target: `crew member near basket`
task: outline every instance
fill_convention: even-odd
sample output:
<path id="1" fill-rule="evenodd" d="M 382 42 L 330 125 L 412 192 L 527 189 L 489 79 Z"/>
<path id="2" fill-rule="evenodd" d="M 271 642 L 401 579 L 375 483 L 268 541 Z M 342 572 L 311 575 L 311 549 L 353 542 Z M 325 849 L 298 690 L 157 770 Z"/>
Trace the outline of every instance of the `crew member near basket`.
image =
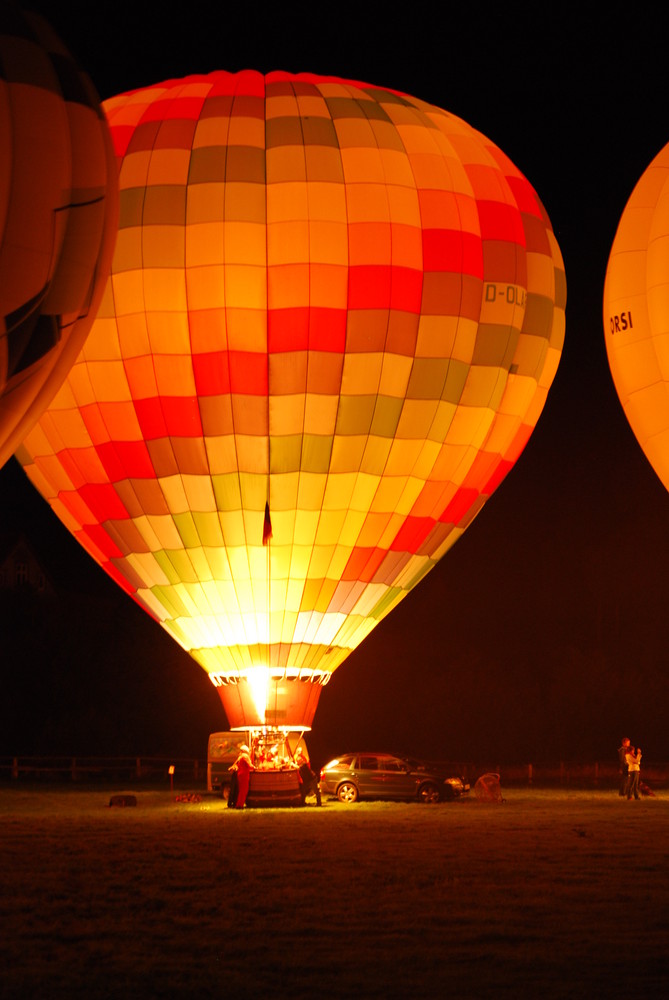
<path id="1" fill-rule="evenodd" d="M 295 756 L 295 763 L 297 764 L 300 781 L 300 792 L 303 806 L 309 793 L 313 793 L 316 795 L 317 805 L 321 807 L 321 793 L 317 777 L 311 769 L 310 762 L 302 747 L 298 747 Z"/>
<path id="2" fill-rule="evenodd" d="M 252 762 L 249 747 L 245 744 L 241 744 L 239 755 L 228 770 L 236 772 L 238 789 L 234 808 L 244 808 L 249 788 L 250 778 L 250 774 L 255 768 Z"/>

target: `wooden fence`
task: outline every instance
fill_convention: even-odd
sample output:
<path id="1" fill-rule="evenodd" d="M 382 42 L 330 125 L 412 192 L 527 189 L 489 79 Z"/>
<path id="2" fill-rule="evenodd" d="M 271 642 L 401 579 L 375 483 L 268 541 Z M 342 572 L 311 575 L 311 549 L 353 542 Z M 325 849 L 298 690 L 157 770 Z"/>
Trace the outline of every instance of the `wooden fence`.
<path id="1" fill-rule="evenodd" d="M 196 759 L 157 757 L 99 757 L 67 756 L 57 757 L 35 756 L 0 757 L 0 780 L 9 779 L 13 781 L 24 780 L 87 781 L 117 782 L 121 780 L 134 782 L 167 780 L 171 777 L 182 783 L 186 781 L 199 783 L 206 779 L 206 763 Z M 174 768 L 172 775 L 169 768 Z"/>
<path id="2" fill-rule="evenodd" d="M 561 762 L 543 762 L 523 764 L 508 764 L 489 762 L 475 764 L 466 762 L 462 766 L 462 772 L 466 774 L 472 785 L 481 774 L 489 772 L 499 773 L 502 785 L 518 786 L 593 788 L 613 788 L 620 784 L 620 776 L 617 761 L 595 762 L 563 761 Z M 654 790 L 669 788 L 669 762 L 642 761 L 641 780 Z"/>
<path id="3" fill-rule="evenodd" d="M 23 756 L 0 757 L 0 782 L 30 781 L 115 782 L 168 782 L 171 776 L 179 785 L 190 784 L 203 785 L 206 781 L 207 766 L 205 760 L 146 756 L 137 757 Z M 594 788 L 614 788 L 619 782 L 617 761 L 585 762 L 574 761 L 509 764 L 495 762 L 431 761 L 428 765 L 456 774 L 463 774 L 472 785 L 481 774 L 494 771 L 500 775 L 502 785 L 515 786 Z M 641 779 L 654 790 L 669 788 L 669 763 L 643 761 Z M 170 767 L 175 769 L 170 777 Z"/>

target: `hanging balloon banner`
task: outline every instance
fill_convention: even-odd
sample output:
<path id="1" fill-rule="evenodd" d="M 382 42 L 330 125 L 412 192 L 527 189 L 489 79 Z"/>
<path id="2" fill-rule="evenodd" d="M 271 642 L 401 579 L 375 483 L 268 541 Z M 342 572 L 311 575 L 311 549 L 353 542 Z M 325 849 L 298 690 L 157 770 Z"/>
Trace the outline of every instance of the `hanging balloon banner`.
<path id="1" fill-rule="evenodd" d="M 248 72 L 189 77 L 113 98 L 105 106 L 119 163 L 120 224 L 111 275 L 97 321 L 68 381 L 18 455 L 30 477 L 87 551 L 204 666 L 219 690 L 231 729 L 262 725 L 309 728 L 322 687 L 335 669 L 457 540 L 519 456 L 542 410 L 559 361 L 564 331 L 565 280 L 561 256 L 545 211 L 531 185 L 495 145 L 457 117 L 408 95 L 334 78 Z"/>

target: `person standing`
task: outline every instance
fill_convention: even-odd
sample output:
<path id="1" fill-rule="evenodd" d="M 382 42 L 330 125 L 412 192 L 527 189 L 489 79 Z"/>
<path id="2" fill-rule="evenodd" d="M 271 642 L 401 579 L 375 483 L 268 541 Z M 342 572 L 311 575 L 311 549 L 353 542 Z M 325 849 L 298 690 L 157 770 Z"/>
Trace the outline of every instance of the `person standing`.
<path id="1" fill-rule="evenodd" d="M 311 769 L 310 762 L 302 747 L 298 747 L 295 757 L 295 761 L 297 765 L 300 782 L 300 792 L 303 806 L 307 796 L 312 792 L 316 795 L 317 806 L 321 806 L 321 793 L 317 777 Z"/>
<path id="2" fill-rule="evenodd" d="M 635 753 L 634 747 L 630 747 L 629 751 L 626 755 L 626 759 L 628 766 L 627 793 L 627 800 L 632 799 L 632 794 L 637 801 L 640 797 L 639 793 L 640 773 L 641 750 L 638 746 Z"/>
<path id="3" fill-rule="evenodd" d="M 229 788 L 227 804 L 229 808 L 235 808 L 238 792 L 238 774 L 236 769 L 234 769 L 232 765 L 229 769 L 231 773 L 231 779 Z"/>
<path id="4" fill-rule="evenodd" d="M 235 802 L 233 808 L 244 808 L 249 788 L 250 778 L 250 774 L 255 768 L 252 762 L 249 747 L 245 744 L 241 744 L 239 755 L 229 770 L 237 773 L 237 793 Z"/>
<path id="5" fill-rule="evenodd" d="M 629 751 L 630 747 L 630 739 L 626 737 L 621 740 L 621 745 L 618 749 L 620 781 L 619 790 L 619 796 L 624 797 L 627 793 L 628 769 L 628 765 L 626 759 L 626 755 Z"/>

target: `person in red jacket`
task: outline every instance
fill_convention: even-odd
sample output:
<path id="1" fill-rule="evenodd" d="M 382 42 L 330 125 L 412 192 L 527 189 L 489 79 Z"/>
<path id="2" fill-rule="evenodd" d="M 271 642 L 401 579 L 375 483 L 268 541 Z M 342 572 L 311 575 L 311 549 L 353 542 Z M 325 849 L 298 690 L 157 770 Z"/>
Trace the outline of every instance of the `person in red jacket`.
<path id="1" fill-rule="evenodd" d="M 246 744 L 242 744 L 237 758 L 228 770 L 236 771 L 238 787 L 234 808 L 244 808 L 249 787 L 250 778 L 250 774 L 255 768 L 252 762 L 249 748 Z"/>

